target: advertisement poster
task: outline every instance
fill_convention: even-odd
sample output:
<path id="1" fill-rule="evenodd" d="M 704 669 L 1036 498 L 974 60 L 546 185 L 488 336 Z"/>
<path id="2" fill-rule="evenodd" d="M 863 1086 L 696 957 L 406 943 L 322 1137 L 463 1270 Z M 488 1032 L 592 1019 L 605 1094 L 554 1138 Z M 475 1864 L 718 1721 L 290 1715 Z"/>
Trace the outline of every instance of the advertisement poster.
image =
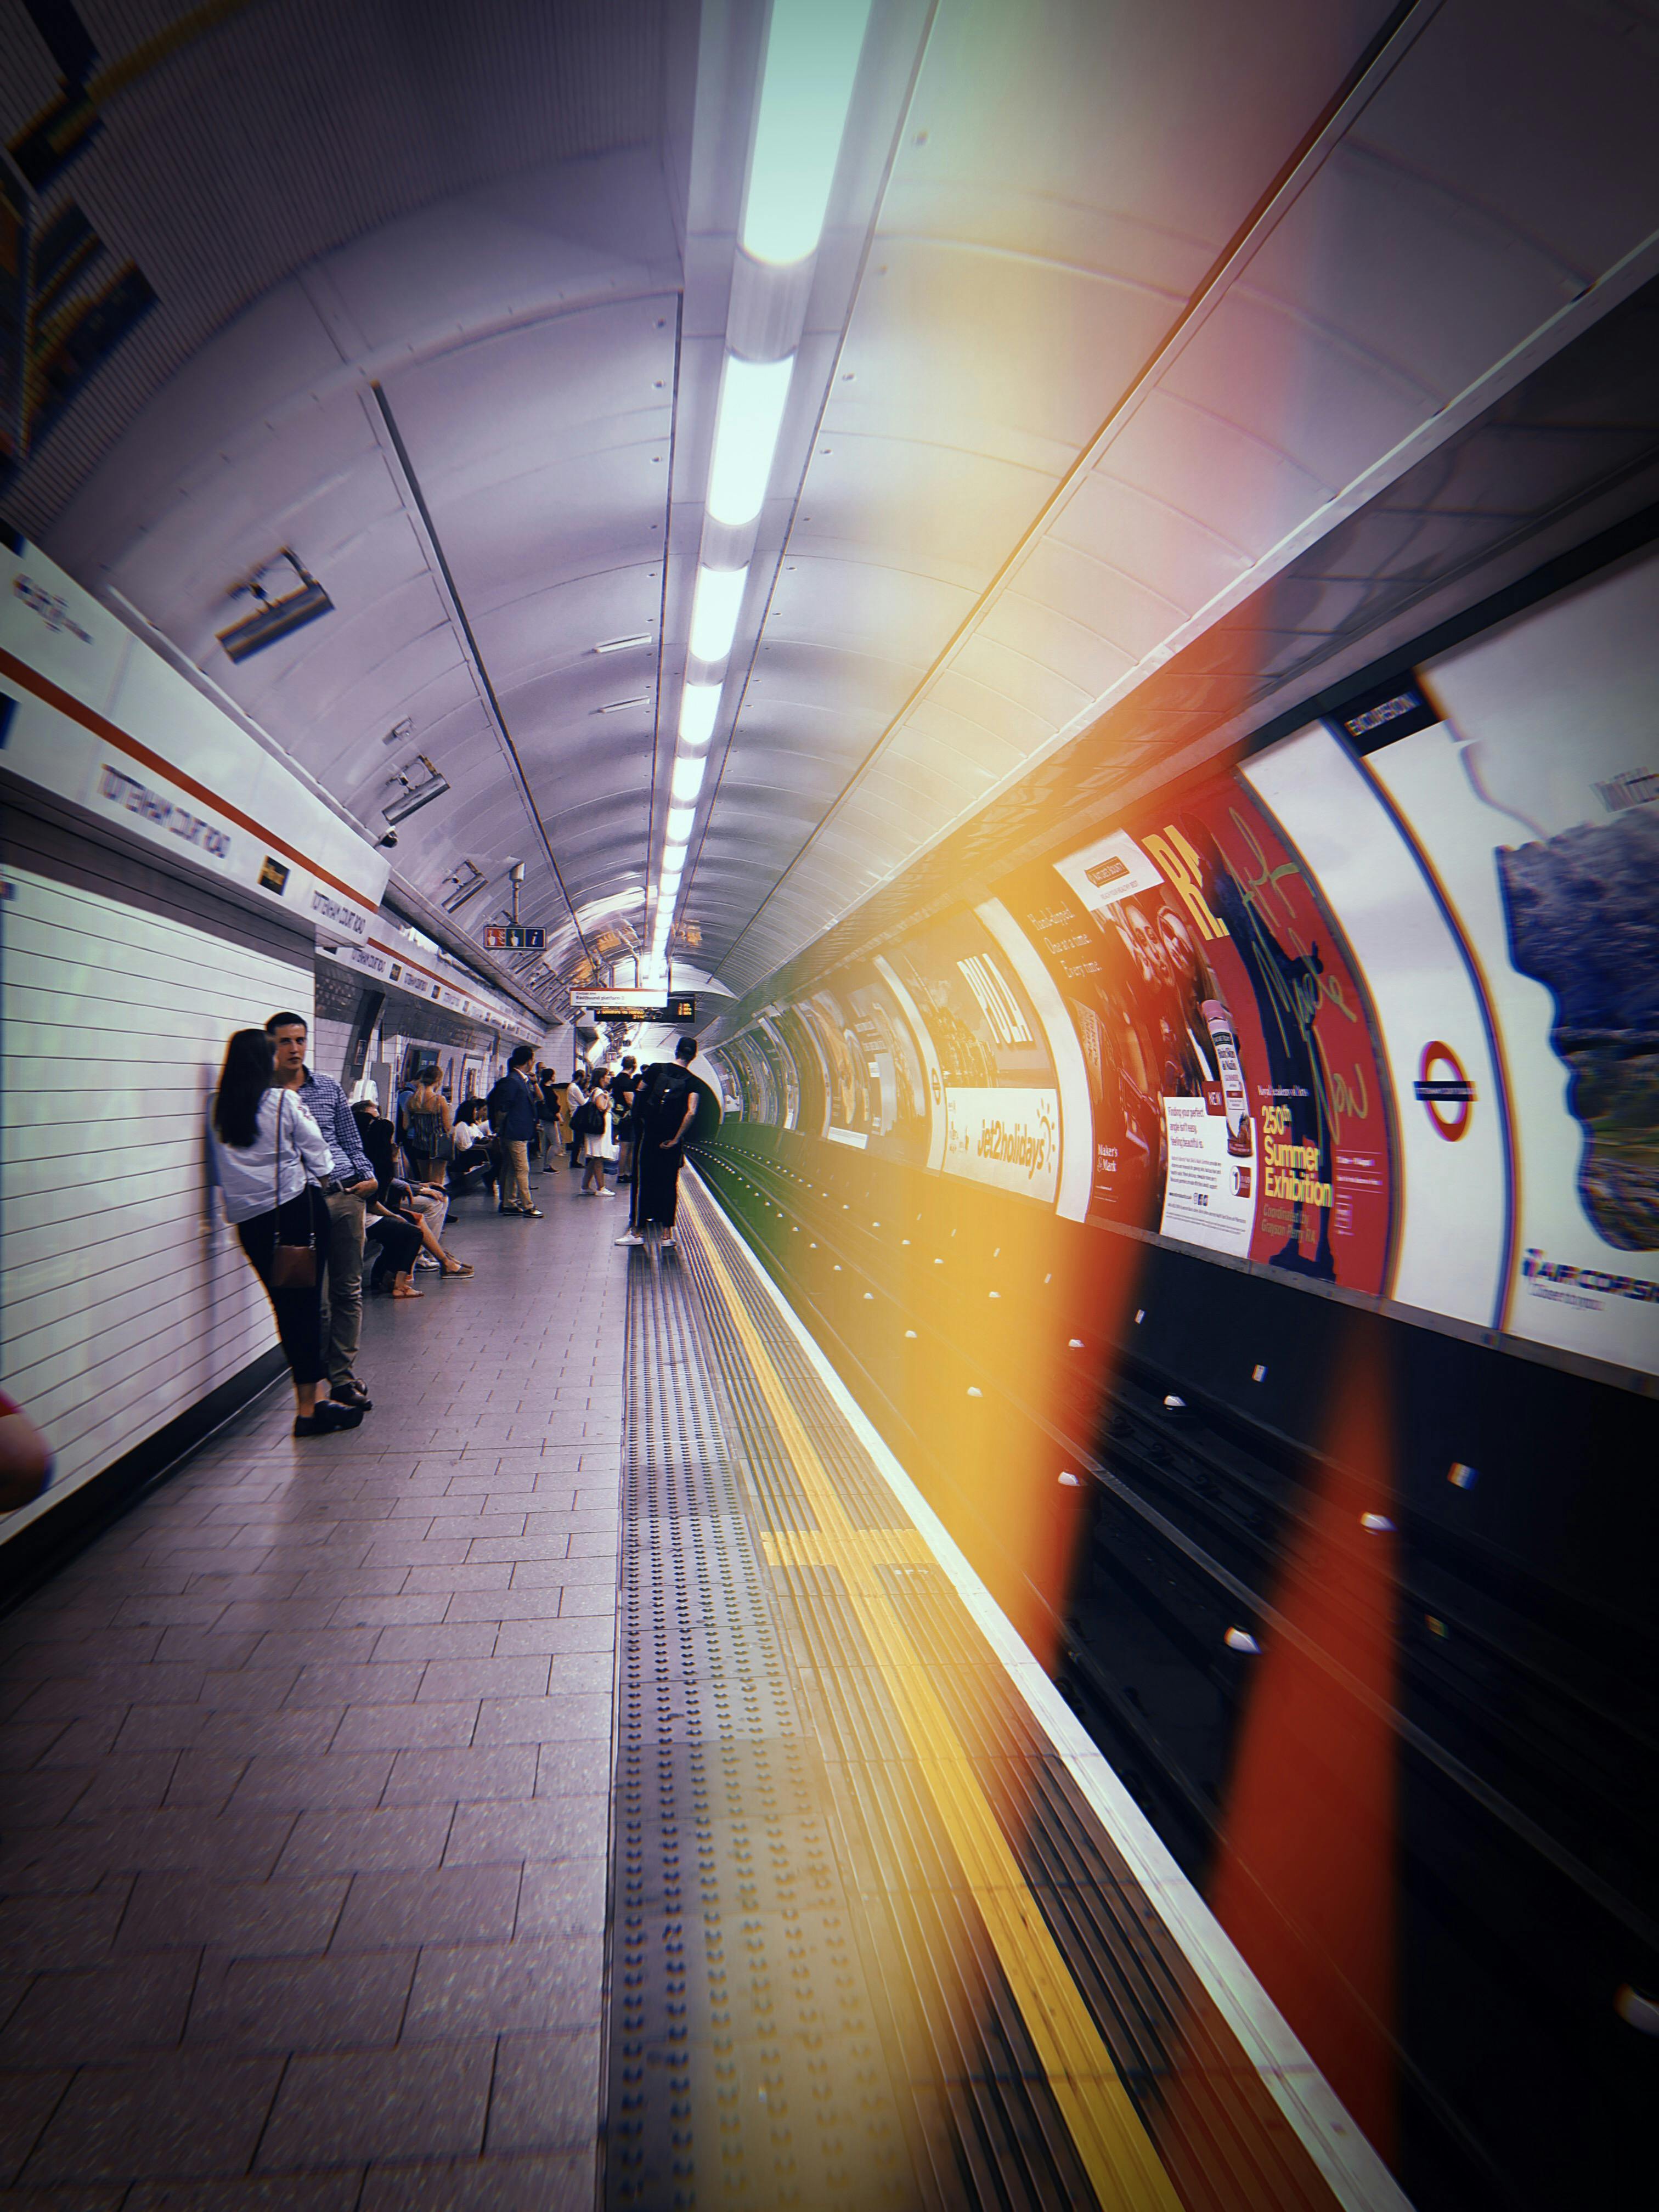
<path id="1" fill-rule="evenodd" d="M 1487 1328 L 1498 1326 L 1509 1283 L 1510 1191 L 1506 1098 L 1476 971 L 1425 869 L 1342 733 L 1317 724 L 1249 758 L 1241 771 L 1312 873 L 1361 970 L 1385 1050 L 1395 1107 L 1395 1236 L 1389 1295 L 1406 1305 Z M 1382 712 L 1398 727 L 1402 692 L 1392 684 L 1382 700 L 1355 704 L 1356 721 Z"/>
<path id="2" fill-rule="evenodd" d="M 1485 635 L 1418 672 L 1440 720 L 1366 752 L 1364 767 L 1408 827 L 1478 966 L 1507 1069 L 1515 1140 L 1517 1218 L 1504 1327 L 1534 1340 L 1650 1372 L 1659 1366 L 1659 562 L 1649 557 Z"/>
<path id="3" fill-rule="evenodd" d="M 1393 1209 L 1392 1147 L 1382 1066 L 1366 1001 L 1346 948 L 1298 861 L 1243 781 L 1228 777 L 1165 805 L 1153 821 L 1096 839 L 1021 875 L 1001 892 L 1056 979 L 1082 1044 L 1096 1113 L 1092 1214 L 1355 1290 L 1379 1291 L 1388 1273 Z"/>
<path id="4" fill-rule="evenodd" d="M 1052 1088 L 967 1089 L 946 1087 L 945 1171 L 1052 1205 L 1056 1194 L 1060 1168 L 1060 1120 L 1058 1095 Z"/>
<path id="5" fill-rule="evenodd" d="M 878 1152 L 918 1165 L 927 1164 L 931 1136 L 928 1088 L 918 1040 L 897 995 L 873 964 L 837 979 L 837 996 L 849 1009 L 854 1033 L 865 1056 L 871 1092 L 872 1133 Z"/>
<path id="6" fill-rule="evenodd" d="M 1060 1160 L 1060 1107 L 1054 1073 L 1039 1019 L 1005 955 L 977 915 L 967 912 L 944 919 L 883 960 L 894 1005 L 903 999 L 927 1034 L 927 1075 L 939 1080 L 940 1092 L 943 1171 L 1053 1204 L 1059 1187 Z"/>

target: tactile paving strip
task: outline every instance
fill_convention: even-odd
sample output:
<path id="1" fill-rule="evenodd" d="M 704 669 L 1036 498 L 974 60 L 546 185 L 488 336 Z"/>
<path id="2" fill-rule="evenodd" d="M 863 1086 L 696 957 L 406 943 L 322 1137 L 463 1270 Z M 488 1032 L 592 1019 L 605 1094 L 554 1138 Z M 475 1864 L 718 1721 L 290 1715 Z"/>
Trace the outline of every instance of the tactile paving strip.
<path id="1" fill-rule="evenodd" d="M 1331 2197 L 975 1626 L 772 1308 L 747 1280 L 729 1229 L 699 1205 L 674 1256 L 636 1255 L 630 1277 L 617 1827 L 605 2197 L 608 2205 L 828 2205 L 1186 2206 L 1197 2212 L 1331 2206 Z M 963 1869 L 964 1835 L 915 1735 L 931 1697 L 948 1705 L 951 1759 L 969 1760 L 981 1807 L 1024 1905 L 1015 1946 Z M 1079 2081 L 1034 2042 L 1026 1948 L 1058 1970 L 1098 2070 Z M 1157 2169 L 1152 2192 L 1102 2153 L 1115 2104 Z M 804 1425 L 834 1528 L 821 1528 L 811 1487 L 779 1426 L 779 1389 Z"/>
<path id="2" fill-rule="evenodd" d="M 676 1267 L 639 1257 L 630 1272 L 613 1893 L 604 2196 L 611 2207 L 907 2206 L 917 2201 L 909 2152 L 856 1937 L 815 1736 L 801 1714 L 765 1567 L 702 1348 L 696 1297 Z"/>

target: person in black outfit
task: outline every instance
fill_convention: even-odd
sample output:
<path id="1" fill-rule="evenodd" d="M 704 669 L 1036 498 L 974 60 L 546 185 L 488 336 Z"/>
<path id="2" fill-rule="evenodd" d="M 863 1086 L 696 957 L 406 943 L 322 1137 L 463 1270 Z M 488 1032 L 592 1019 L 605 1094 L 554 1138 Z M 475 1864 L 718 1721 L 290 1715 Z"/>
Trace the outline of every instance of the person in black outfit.
<path id="1" fill-rule="evenodd" d="M 695 1123 L 704 1088 L 689 1072 L 698 1048 L 696 1037 L 687 1036 L 677 1041 L 674 1063 L 658 1064 L 647 1073 L 644 1091 L 636 1103 L 637 1131 L 632 1215 L 629 1230 L 615 1241 L 620 1245 L 643 1244 L 645 1230 L 655 1226 L 660 1232 L 659 1242 L 663 1248 L 673 1247 L 679 1170 L 684 1162 L 684 1146 Z"/>
<path id="2" fill-rule="evenodd" d="M 413 1286 L 412 1270 L 423 1241 L 418 1219 L 404 1212 L 397 1203 L 408 1187 L 394 1176 L 394 1126 L 368 1101 L 362 1101 L 351 1108 L 364 1148 L 378 1179 L 376 1194 L 369 1202 L 365 1242 L 378 1247 L 378 1255 L 371 1279 L 372 1290 L 391 1289 L 392 1296 L 402 1297 L 423 1295 Z"/>
<path id="3" fill-rule="evenodd" d="M 612 1127 L 618 1144 L 618 1162 L 617 1183 L 619 1187 L 632 1183 L 635 1152 L 634 1106 L 641 1080 L 635 1054 L 624 1054 L 611 1087 L 613 1106 Z"/>
<path id="4" fill-rule="evenodd" d="M 359 1425 L 362 1409 L 330 1400 L 322 1292 L 331 1233 L 325 1193 L 337 1187 L 332 1153 L 304 1105 L 283 1086 L 276 1085 L 273 1041 L 260 1029 L 236 1031 L 229 1040 L 210 1118 L 209 1135 L 213 1176 L 222 1192 L 226 1214 L 269 1297 L 296 1395 L 295 1437 L 309 1437 Z M 279 1280 L 278 1249 L 310 1249 L 309 1281 Z"/>

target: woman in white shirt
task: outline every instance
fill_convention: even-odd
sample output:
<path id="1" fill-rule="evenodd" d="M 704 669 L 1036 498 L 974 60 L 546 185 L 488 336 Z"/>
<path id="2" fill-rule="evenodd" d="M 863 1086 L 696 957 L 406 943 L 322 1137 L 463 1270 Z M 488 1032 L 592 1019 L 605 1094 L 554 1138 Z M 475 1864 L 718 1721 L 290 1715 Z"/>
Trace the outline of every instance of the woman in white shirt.
<path id="1" fill-rule="evenodd" d="M 334 1183 L 337 1163 L 311 1115 L 290 1091 L 273 1086 L 273 1047 L 263 1030 L 242 1030 L 229 1040 L 210 1119 L 210 1141 L 214 1172 L 223 1197 L 225 1212 L 270 1298 L 296 1394 L 295 1436 L 319 1435 L 360 1425 L 362 1411 L 327 1399 L 326 1337 L 322 1317 L 324 1275 L 330 1240 L 330 1219 L 321 1187 Z M 309 1282 L 278 1282 L 277 1252 L 310 1247 L 310 1267 L 301 1262 L 293 1271 L 311 1276 Z"/>

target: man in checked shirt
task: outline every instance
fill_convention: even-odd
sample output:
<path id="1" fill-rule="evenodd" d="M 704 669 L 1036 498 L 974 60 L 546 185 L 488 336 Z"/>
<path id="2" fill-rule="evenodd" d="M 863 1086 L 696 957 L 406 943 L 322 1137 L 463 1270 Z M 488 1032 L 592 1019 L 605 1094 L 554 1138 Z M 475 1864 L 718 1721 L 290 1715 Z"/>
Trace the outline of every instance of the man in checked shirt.
<path id="1" fill-rule="evenodd" d="M 276 1083 L 293 1089 L 314 1121 L 337 1161 L 349 1164 L 338 1186 L 325 1194 L 331 1227 L 327 1272 L 330 1394 L 337 1402 L 368 1412 L 373 1402 L 354 1371 L 361 1337 L 366 1206 L 378 1183 L 343 1089 L 329 1077 L 313 1073 L 304 1064 L 308 1027 L 302 1015 L 280 1011 L 264 1025 L 274 1044 Z"/>

